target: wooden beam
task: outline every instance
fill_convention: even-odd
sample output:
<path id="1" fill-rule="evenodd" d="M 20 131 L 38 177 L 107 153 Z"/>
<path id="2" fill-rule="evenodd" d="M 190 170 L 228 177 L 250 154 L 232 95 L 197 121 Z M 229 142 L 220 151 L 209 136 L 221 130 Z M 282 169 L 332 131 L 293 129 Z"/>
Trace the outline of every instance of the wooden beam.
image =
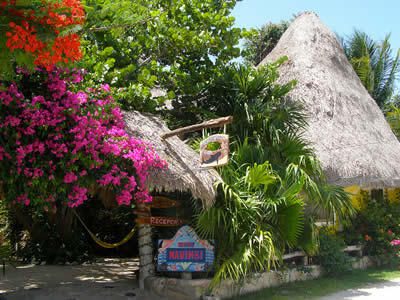
<path id="1" fill-rule="evenodd" d="M 162 134 L 161 137 L 164 140 L 168 138 L 176 135 L 195 131 L 206 128 L 222 127 L 224 125 L 232 123 L 233 117 L 231 116 L 227 116 L 229 117 L 224 117 L 216 119 L 209 120 L 202 123 L 189 126 L 181 128 L 168 132 Z"/>

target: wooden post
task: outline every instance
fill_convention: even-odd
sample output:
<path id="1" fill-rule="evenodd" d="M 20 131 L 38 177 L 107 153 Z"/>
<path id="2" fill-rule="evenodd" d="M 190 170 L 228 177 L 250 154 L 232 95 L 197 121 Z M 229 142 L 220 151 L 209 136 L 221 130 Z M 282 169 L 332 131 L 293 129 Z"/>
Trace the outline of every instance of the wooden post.
<path id="1" fill-rule="evenodd" d="M 210 128 L 221 127 L 227 124 L 228 124 L 232 123 L 233 117 L 231 116 L 227 116 L 229 117 L 225 117 L 206 121 L 202 123 L 189 126 L 181 128 L 168 132 L 162 134 L 161 137 L 164 140 L 172 136 L 185 133 L 190 132 L 196 131 L 205 128 Z"/>
<path id="2" fill-rule="evenodd" d="M 191 280 L 192 278 L 192 272 L 182 272 L 181 274 L 181 278 L 184 280 Z"/>
<path id="3" fill-rule="evenodd" d="M 138 224 L 138 236 L 139 258 L 140 262 L 139 279 L 139 285 L 140 289 L 144 290 L 144 283 L 146 278 L 154 274 L 153 253 L 152 237 L 151 230 L 151 226 L 142 224 Z"/>

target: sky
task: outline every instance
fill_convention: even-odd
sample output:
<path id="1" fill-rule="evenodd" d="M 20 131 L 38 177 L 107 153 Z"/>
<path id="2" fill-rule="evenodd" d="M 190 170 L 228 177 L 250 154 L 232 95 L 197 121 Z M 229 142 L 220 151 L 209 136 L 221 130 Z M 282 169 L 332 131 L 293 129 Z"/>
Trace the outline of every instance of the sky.
<path id="1" fill-rule="evenodd" d="M 325 24 L 333 31 L 342 36 L 350 35 L 356 29 L 366 32 L 371 37 L 377 41 L 383 40 L 386 34 L 391 33 L 390 41 L 393 51 L 393 55 L 400 47 L 400 0 L 292 0 L 244 0 L 238 3 L 232 13 L 236 20 L 236 26 L 242 28 L 248 28 L 252 27 L 259 28 L 264 24 L 271 22 L 278 23 L 282 20 L 290 20 L 294 14 L 305 11 L 314 11 Z"/>

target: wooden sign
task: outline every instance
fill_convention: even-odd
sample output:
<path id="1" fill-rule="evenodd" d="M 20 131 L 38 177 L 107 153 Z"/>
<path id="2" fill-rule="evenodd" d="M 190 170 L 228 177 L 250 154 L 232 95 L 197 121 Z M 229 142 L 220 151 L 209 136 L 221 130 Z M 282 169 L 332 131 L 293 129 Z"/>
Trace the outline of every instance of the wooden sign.
<path id="1" fill-rule="evenodd" d="M 133 213 L 139 216 L 151 216 L 151 212 L 149 207 L 137 207 L 134 211 L 133 209 Z"/>
<path id="2" fill-rule="evenodd" d="M 154 226 L 172 227 L 177 226 L 178 226 L 189 223 L 187 222 L 189 221 L 177 218 L 161 217 L 155 217 L 151 216 L 153 217 L 146 217 L 138 218 L 136 219 L 136 223 L 144 224 Z"/>
<path id="3" fill-rule="evenodd" d="M 170 199 L 166 197 L 160 196 L 153 196 L 152 198 L 152 202 L 144 203 L 147 207 L 156 208 L 166 208 L 177 207 L 181 205 L 181 203 L 175 200 Z"/>
<path id="4" fill-rule="evenodd" d="M 217 134 L 209 137 L 200 143 L 200 167 L 214 167 L 226 165 L 228 164 L 229 148 L 229 136 L 222 134 Z M 213 142 L 216 142 L 220 144 L 220 149 L 212 151 L 210 150 L 206 150 L 207 145 Z"/>
<path id="5" fill-rule="evenodd" d="M 213 264 L 214 258 L 214 245 L 213 241 L 201 240 L 199 238 L 193 229 L 188 226 L 183 226 L 176 233 L 172 240 L 158 240 L 158 263 L 157 267 L 158 271 L 192 272 L 205 272 L 210 270 Z"/>

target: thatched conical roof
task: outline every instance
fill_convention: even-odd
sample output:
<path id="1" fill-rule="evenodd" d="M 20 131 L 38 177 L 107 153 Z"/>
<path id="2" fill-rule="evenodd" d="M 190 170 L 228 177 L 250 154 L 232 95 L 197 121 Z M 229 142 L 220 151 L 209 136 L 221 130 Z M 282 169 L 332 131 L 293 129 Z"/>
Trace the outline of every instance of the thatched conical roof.
<path id="1" fill-rule="evenodd" d="M 400 186 L 400 145 L 387 123 L 383 114 L 362 84 L 346 57 L 343 49 L 333 32 L 313 13 L 308 12 L 301 15 L 294 21 L 283 35 L 275 48 L 259 65 L 274 61 L 283 56 L 287 56 L 288 60 L 279 69 L 281 83 L 295 79 L 299 82 L 289 94 L 292 99 L 302 102 L 309 117 L 309 127 L 305 134 L 305 138 L 312 143 L 313 147 L 325 170 L 328 181 L 332 184 L 343 186 L 358 185 L 365 187 L 389 187 Z"/>
<path id="2" fill-rule="evenodd" d="M 159 192 L 183 191 L 191 193 L 194 198 L 202 200 L 203 207 L 210 207 L 214 202 L 216 195 L 213 185 L 220 178 L 217 172 L 213 169 L 200 168 L 200 163 L 199 154 L 194 151 L 176 136 L 171 137 L 165 140 L 161 139 L 160 134 L 170 131 L 165 123 L 159 118 L 150 114 L 145 114 L 134 111 L 124 112 L 125 129 L 128 134 L 136 138 L 152 144 L 157 154 L 162 158 L 168 160 L 168 169 L 150 171 L 146 184 L 148 188 L 153 188 Z"/>

